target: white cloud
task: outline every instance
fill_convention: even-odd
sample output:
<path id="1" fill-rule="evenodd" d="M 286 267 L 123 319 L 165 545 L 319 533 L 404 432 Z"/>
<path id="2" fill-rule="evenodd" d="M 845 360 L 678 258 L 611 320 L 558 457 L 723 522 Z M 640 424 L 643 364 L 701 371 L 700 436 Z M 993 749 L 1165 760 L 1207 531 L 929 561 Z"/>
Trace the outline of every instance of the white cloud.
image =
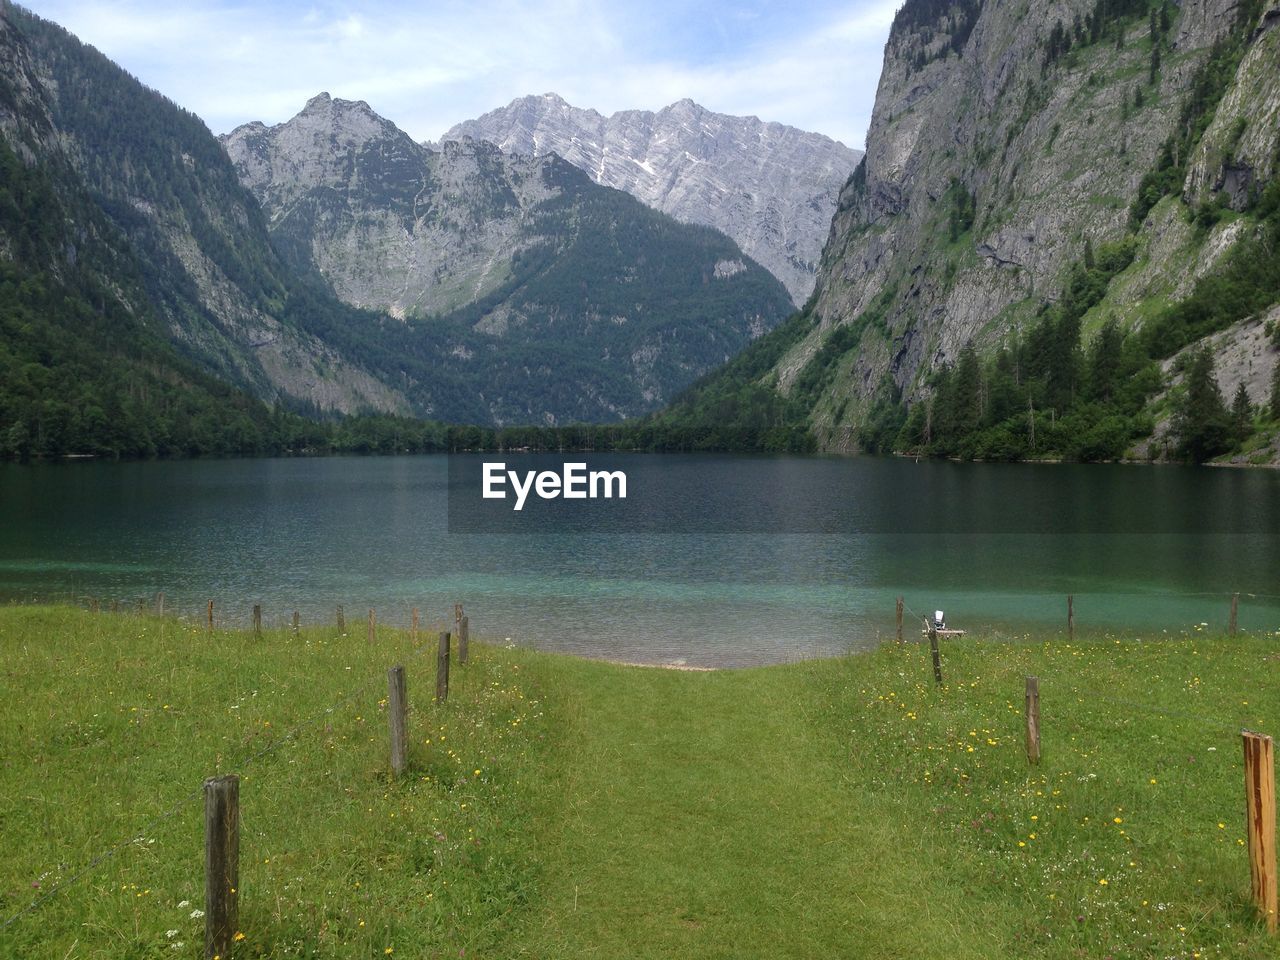
<path id="1" fill-rule="evenodd" d="M 32 9 L 70 29 L 221 132 L 250 119 L 283 122 L 321 89 L 348 99 L 362 99 L 418 139 L 435 139 L 452 125 L 530 93 L 558 92 L 572 103 L 606 113 L 629 108 L 655 109 L 687 96 L 711 109 L 791 124 L 861 146 L 874 96 L 884 41 L 897 2 L 812 0 L 782 11 L 769 4 L 715 8 L 557 0 L 519 3 L 514 0 L 446 0 L 410 9 L 403 5 L 320 2 L 308 7 L 238 6 L 206 0 L 181 10 L 160 0 L 89 1 L 33 0 Z"/>

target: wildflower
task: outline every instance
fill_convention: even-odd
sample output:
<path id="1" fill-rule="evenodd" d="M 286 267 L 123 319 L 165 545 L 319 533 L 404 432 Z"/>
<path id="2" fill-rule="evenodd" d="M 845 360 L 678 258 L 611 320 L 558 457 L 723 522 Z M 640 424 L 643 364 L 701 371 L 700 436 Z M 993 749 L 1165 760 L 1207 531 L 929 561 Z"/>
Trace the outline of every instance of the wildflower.
<path id="1" fill-rule="evenodd" d="M 241 932 L 237 931 L 233 939 L 237 942 L 243 941 L 245 939 L 245 935 Z"/>
<path id="2" fill-rule="evenodd" d="M 1098 882 L 1100 883 L 1098 884 L 1103 886 L 1108 885 L 1108 880 L 1105 878 L 1100 878 Z"/>

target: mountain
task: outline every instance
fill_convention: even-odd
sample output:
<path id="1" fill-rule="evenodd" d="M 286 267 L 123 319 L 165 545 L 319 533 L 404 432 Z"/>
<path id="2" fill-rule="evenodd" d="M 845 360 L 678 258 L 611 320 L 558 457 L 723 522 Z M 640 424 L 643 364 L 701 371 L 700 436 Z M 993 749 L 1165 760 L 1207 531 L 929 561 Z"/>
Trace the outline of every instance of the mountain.
<path id="1" fill-rule="evenodd" d="M 59 29 L 7 4 L 0 6 L 0 456 L 245 454 L 310 446 L 314 430 L 299 417 L 268 408 L 261 400 L 219 378 L 180 334 L 224 335 L 232 346 L 224 363 L 243 364 L 242 382 L 269 369 L 284 370 L 300 389 L 297 399 L 317 407 L 359 396 L 358 386 L 297 375 L 297 355 L 272 360 L 276 348 L 264 343 L 256 352 L 231 340 L 232 325 L 220 327 L 218 315 L 187 295 L 190 278 L 178 273 L 162 276 L 173 260 L 151 261 L 160 242 L 156 234 L 137 226 L 152 215 L 172 217 L 163 191 L 181 177 L 166 180 L 135 155 L 133 204 L 122 206 L 96 189 L 85 173 L 89 164 L 105 170 L 124 137 L 149 142 L 141 131 L 126 126 L 116 137 L 77 115 L 94 109 L 81 81 L 122 99 L 100 107 L 108 119 L 127 111 L 142 119 L 153 109 L 172 111 L 179 127 L 191 122 Z M 192 235 L 182 236 L 171 218 L 169 237 L 195 260 L 201 245 Z M 290 348 L 301 354 L 314 343 L 290 331 Z M 187 163 L 170 152 L 171 169 L 187 170 Z M 233 194 L 257 209 L 232 180 Z"/>
<path id="2" fill-rule="evenodd" d="M 1246 383 L 1236 442 L 1254 432 L 1276 452 L 1263 392 L 1280 342 L 1256 336 L 1256 324 L 1275 330 L 1280 298 L 1280 191 L 1276 179 L 1280 137 L 1280 10 L 1271 3 L 1200 0 L 1180 5 L 1142 0 L 1035 0 L 1016 8 L 981 0 L 908 0 L 894 19 L 863 160 L 842 189 L 809 309 L 682 398 L 671 416 L 692 419 L 736 396 L 767 394 L 771 414 L 804 424 L 824 450 L 899 449 L 993 458 L 1057 455 L 1089 460 L 1188 449 L 1177 355 L 1214 333 L 1217 353 L 1257 367 L 1247 376 L 1219 370 L 1222 384 Z M 1226 349 L 1242 337 L 1259 349 Z"/>
<path id="3" fill-rule="evenodd" d="M 294 315 L 303 304 L 312 313 L 316 294 L 301 287 L 272 249 L 259 209 L 202 121 L 147 88 L 62 29 L 17 7 L 6 6 L 2 19 L 9 55 L 0 67 L 9 95 L 3 101 L 5 138 L 27 168 L 45 173 L 76 209 L 92 208 L 91 219 L 103 225 L 96 238 L 113 252 L 95 267 L 98 283 L 119 290 L 117 298 L 126 314 L 149 313 L 152 333 L 172 342 L 179 353 L 201 368 L 268 401 L 336 412 L 409 410 L 404 397 L 309 333 Z M 90 229 L 87 222 L 67 226 L 72 231 Z"/>
<path id="4" fill-rule="evenodd" d="M 510 156 L 489 143 L 465 140 L 434 150 L 420 145 L 365 105 L 320 94 L 290 121 L 279 125 L 245 124 L 222 139 L 242 181 L 262 205 L 275 247 L 296 271 L 322 278 L 346 304 L 391 313 L 400 322 L 380 325 L 375 340 L 399 358 L 441 358 L 428 367 L 401 370 L 405 390 L 419 411 L 446 419 L 495 424 L 615 420 L 653 410 L 698 376 L 727 359 L 791 312 L 786 290 L 722 233 L 679 223 L 619 191 L 599 186 L 559 156 Z M 352 356 L 363 356 L 360 333 L 330 327 L 326 335 Z"/>
<path id="5" fill-rule="evenodd" d="M 683 222 L 711 226 L 733 238 L 745 252 L 784 283 L 796 304 L 803 303 L 812 291 L 816 267 L 841 186 L 863 154 L 824 136 L 780 124 L 710 112 L 687 98 L 655 112 L 628 109 L 606 118 L 594 110 L 576 108 L 551 93 L 517 99 L 507 106 L 455 126 L 441 138 L 445 142 L 469 137 L 494 143 L 506 152 L 534 156 L 556 153 L 590 175 L 595 182 L 622 190 Z"/>

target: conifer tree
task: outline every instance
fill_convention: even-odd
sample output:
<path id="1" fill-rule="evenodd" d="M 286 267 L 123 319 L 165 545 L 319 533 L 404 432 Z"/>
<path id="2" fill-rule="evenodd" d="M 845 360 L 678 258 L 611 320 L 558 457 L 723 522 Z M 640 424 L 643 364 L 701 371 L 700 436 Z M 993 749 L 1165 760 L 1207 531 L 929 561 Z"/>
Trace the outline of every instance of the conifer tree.
<path id="1" fill-rule="evenodd" d="M 1185 377 L 1185 391 L 1177 408 L 1174 425 L 1179 455 L 1198 463 L 1203 462 L 1226 451 L 1229 447 L 1232 433 L 1231 422 L 1215 377 L 1213 355 L 1206 345 L 1191 354 Z"/>
<path id="2" fill-rule="evenodd" d="M 1239 384 L 1233 400 L 1231 415 L 1232 425 L 1235 439 L 1237 443 L 1242 443 L 1252 431 L 1253 407 L 1243 381 Z"/>

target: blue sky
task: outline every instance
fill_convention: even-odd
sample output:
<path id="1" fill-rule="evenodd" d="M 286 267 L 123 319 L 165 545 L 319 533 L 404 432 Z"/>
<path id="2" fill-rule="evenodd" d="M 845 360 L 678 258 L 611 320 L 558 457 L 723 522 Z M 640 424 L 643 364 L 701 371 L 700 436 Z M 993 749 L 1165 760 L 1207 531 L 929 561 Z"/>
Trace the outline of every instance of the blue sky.
<path id="1" fill-rule="evenodd" d="M 686 96 L 713 110 L 791 124 L 862 148 L 890 21 L 899 0 L 757 0 L 743 3 L 559 0 L 404 3 L 297 3 L 253 4 L 215 0 L 181 3 L 158 0 L 26 0 L 33 11 L 59 23 L 222 132 L 249 120 L 284 122 L 321 89 L 341 98 L 363 100 L 419 140 L 435 139 L 456 122 L 477 116 L 525 94 L 558 93 L 572 103 L 608 114 L 621 109 L 656 109 Z"/>

